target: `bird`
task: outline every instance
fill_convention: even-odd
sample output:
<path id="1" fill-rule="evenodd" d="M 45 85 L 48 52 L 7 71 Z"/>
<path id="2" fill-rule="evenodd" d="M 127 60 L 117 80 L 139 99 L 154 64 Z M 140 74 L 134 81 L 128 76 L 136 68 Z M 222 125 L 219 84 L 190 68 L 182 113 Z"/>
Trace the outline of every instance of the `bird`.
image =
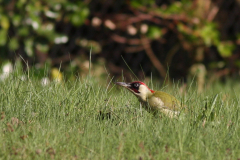
<path id="1" fill-rule="evenodd" d="M 128 90 L 136 96 L 140 102 L 140 103 L 148 112 L 157 113 L 157 111 L 159 111 L 171 118 L 176 117 L 180 114 L 181 108 L 182 108 L 180 102 L 173 96 L 165 92 L 159 91 L 155 91 L 151 89 L 144 83 L 140 81 L 136 81 L 128 83 L 122 82 L 118 82 L 114 83 L 116 84 L 127 89 Z"/>

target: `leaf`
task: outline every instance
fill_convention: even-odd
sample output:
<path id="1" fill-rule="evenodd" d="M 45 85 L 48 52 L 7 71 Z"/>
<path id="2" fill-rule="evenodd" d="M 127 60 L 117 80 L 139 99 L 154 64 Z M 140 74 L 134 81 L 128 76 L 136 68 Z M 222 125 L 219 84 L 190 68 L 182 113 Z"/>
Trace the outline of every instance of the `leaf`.
<path id="1" fill-rule="evenodd" d="M 214 44 L 218 44 L 219 42 L 219 31 L 217 29 L 215 24 L 213 23 L 208 23 L 201 29 L 200 30 L 200 35 L 202 38 L 205 44 L 205 45 L 210 46 Z"/>
<path id="2" fill-rule="evenodd" d="M 0 46 L 4 46 L 6 44 L 7 38 L 7 30 L 3 29 L 1 29 L 0 32 Z"/>
<path id="3" fill-rule="evenodd" d="M 230 57 L 231 56 L 234 49 L 235 49 L 235 45 L 231 42 L 230 41 L 228 42 L 220 42 L 217 46 L 217 48 L 219 52 L 222 57 Z"/>
<path id="4" fill-rule="evenodd" d="M 8 17 L 4 15 L 3 14 L 0 18 L 1 26 L 3 29 L 8 29 L 10 25 L 10 23 Z"/>
<path id="5" fill-rule="evenodd" d="M 234 63 L 239 69 L 240 67 L 240 60 L 236 60 Z"/>
<path id="6" fill-rule="evenodd" d="M 14 26 L 19 26 L 21 23 L 22 17 L 19 15 L 14 15 L 12 19 L 12 22 Z"/>
<path id="7" fill-rule="evenodd" d="M 13 37 L 15 38 L 11 38 L 9 42 L 8 46 L 10 50 L 14 51 L 19 48 L 19 44 L 17 38 Z"/>
<path id="8" fill-rule="evenodd" d="M 32 57 L 33 55 L 33 39 L 29 38 L 31 39 L 27 39 L 24 43 L 25 43 L 25 50 L 28 56 Z"/>
<path id="9" fill-rule="evenodd" d="M 164 13 L 171 14 L 176 14 L 180 13 L 184 11 L 183 8 L 183 7 L 182 3 L 177 1 L 178 2 L 173 2 L 170 6 L 169 4 L 169 8 L 168 6 L 164 11 Z"/>
<path id="10" fill-rule="evenodd" d="M 131 7 L 138 8 L 138 7 L 147 6 L 153 6 L 151 5 L 155 4 L 155 0 L 147 0 L 149 1 L 143 0 L 132 0 L 131 2 L 130 0 L 131 6 Z"/>
<path id="11" fill-rule="evenodd" d="M 147 36 L 152 39 L 157 39 L 161 37 L 163 35 L 162 30 L 160 27 L 154 26 L 149 26 L 148 33 L 147 31 Z"/>
<path id="12" fill-rule="evenodd" d="M 90 11 L 89 10 L 87 7 L 85 7 L 81 9 L 77 12 L 74 12 L 71 17 L 71 21 L 73 25 L 78 26 L 82 25 L 87 17 L 88 17 Z"/>
<path id="13" fill-rule="evenodd" d="M 18 29 L 18 34 L 21 36 L 27 36 L 29 33 L 29 29 L 26 27 L 22 27 Z"/>
<path id="14" fill-rule="evenodd" d="M 46 44 L 37 43 L 36 46 L 37 50 L 41 51 L 39 52 L 47 53 L 49 49 L 49 46 Z"/>
<path id="15" fill-rule="evenodd" d="M 54 25 L 51 23 L 46 23 L 42 25 L 36 30 L 36 31 L 39 36 L 46 38 L 50 41 L 53 42 L 57 36 L 61 36 L 59 35 L 57 35 L 55 30 L 54 29 Z"/>

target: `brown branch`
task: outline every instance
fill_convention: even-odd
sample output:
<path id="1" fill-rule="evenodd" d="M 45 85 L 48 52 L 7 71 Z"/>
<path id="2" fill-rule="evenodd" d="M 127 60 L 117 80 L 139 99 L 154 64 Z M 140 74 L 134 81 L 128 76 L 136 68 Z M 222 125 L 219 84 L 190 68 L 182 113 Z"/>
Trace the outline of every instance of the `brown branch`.
<path id="1" fill-rule="evenodd" d="M 165 68 L 164 67 L 155 55 L 152 49 L 151 50 L 150 40 L 144 36 L 142 34 L 141 39 L 143 47 L 144 48 L 146 53 L 150 60 L 153 64 L 156 69 L 157 69 L 159 73 L 162 77 L 166 77 L 166 79 L 168 79 Z"/>
<path id="2" fill-rule="evenodd" d="M 153 9 L 150 10 L 146 7 L 141 7 L 143 8 L 134 9 L 136 8 L 131 8 L 131 11 L 136 15 L 141 15 L 145 13 L 147 13 L 145 14 L 149 16 L 147 17 L 148 16 L 142 16 L 140 17 L 145 17 L 150 19 L 149 17 L 153 17 L 151 18 L 155 17 L 160 18 L 167 20 L 181 21 L 185 22 L 188 21 L 188 16 L 187 16 L 184 14 L 180 14 L 168 15 L 160 12 Z"/>
<path id="3" fill-rule="evenodd" d="M 170 66 L 172 61 L 173 56 L 176 54 L 180 47 L 180 44 L 177 44 L 173 46 L 168 53 L 166 58 L 165 62 L 164 66 L 165 65 L 166 68 L 168 64 L 169 67 Z"/>
<path id="4" fill-rule="evenodd" d="M 210 11 L 209 16 L 208 14 L 207 20 L 211 22 L 212 20 L 213 22 L 213 20 L 216 16 L 219 11 L 219 7 L 218 6 L 214 6 Z"/>
<path id="5" fill-rule="evenodd" d="M 125 37 L 115 34 L 114 34 L 111 36 L 112 40 L 113 40 L 119 43 L 126 43 L 132 45 L 141 45 L 141 41 L 138 39 L 128 39 Z"/>
<path id="6" fill-rule="evenodd" d="M 143 50 L 144 50 L 143 46 L 130 46 L 132 47 L 127 47 L 123 50 L 127 53 L 134 53 L 139 52 Z"/>

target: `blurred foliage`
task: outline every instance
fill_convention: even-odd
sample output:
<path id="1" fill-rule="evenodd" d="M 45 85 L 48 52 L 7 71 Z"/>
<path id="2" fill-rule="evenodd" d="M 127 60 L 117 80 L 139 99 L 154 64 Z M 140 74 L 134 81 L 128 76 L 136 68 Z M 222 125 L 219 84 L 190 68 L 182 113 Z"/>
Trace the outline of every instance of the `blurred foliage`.
<path id="1" fill-rule="evenodd" d="M 86 1 L 78 1 L 56 0 L 50 1 L 18 0 L 20 1 L 10 0 L 6 1 L 0 0 L 0 65 L 9 60 L 15 61 L 21 59 L 24 65 L 32 66 L 42 72 L 45 67 L 45 62 L 51 68 L 63 70 L 68 73 L 63 75 L 71 75 L 70 72 L 85 74 L 85 63 L 91 63 L 87 60 L 90 50 L 93 56 L 93 63 L 97 65 L 101 57 L 101 65 L 106 65 L 111 73 L 118 76 L 122 75 L 122 68 L 125 68 L 124 72 L 128 74 L 127 68 L 122 58 L 123 57 L 132 69 L 139 77 L 144 76 L 141 72 L 142 69 L 148 77 L 152 73 L 165 72 L 169 68 L 171 77 L 187 77 L 188 71 L 195 63 L 205 65 L 207 69 L 218 71 L 225 68 L 229 68 L 229 72 L 216 72 L 216 74 L 224 76 L 237 73 L 240 67 L 239 62 L 240 55 L 238 47 L 239 44 L 240 30 L 235 30 L 231 33 L 223 29 L 233 25 L 239 25 L 239 23 L 226 22 L 223 13 L 229 12 L 229 15 L 234 12 L 233 8 L 239 9 L 238 5 L 225 5 L 238 2 L 231 0 L 216 1 L 210 0 L 203 1 L 199 0 L 184 0 L 180 1 L 168 0 L 164 1 L 160 0 L 137 0 L 119 1 L 115 2 L 102 0 L 98 1 L 84 0 Z M 143 38 L 150 44 L 150 48 L 143 45 Z M 240 11 L 234 14 L 240 16 Z M 224 63 L 219 67 L 218 62 Z M 100 72 L 104 72 L 103 68 Z"/>
<path id="2" fill-rule="evenodd" d="M 21 47 L 18 45 L 23 43 L 24 47 L 24 52 L 30 57 L 36 56 L 35 55 L 36 50 L 46 54 L 50 48 L 53 43 L 58 44 L 63 44 L 68 42 L 68 36 L 63 33 L 56 32 L 55 24 L 60 21 L 63 20 L 76 26 L 82 25 L 89 14 L 89 10 L 87 6 L 82 2 L 74 2 L 62 0 L 48 1 L 36 1 L 32 0 L 28 1 L 22 0 L 16 2 L 14 1 L 6 1 L 0 2 L 4 4 L 0 6 L 1 21 L 0 40 L 0 46 L 6 47 L 10 50 L 16 51 Z"/>

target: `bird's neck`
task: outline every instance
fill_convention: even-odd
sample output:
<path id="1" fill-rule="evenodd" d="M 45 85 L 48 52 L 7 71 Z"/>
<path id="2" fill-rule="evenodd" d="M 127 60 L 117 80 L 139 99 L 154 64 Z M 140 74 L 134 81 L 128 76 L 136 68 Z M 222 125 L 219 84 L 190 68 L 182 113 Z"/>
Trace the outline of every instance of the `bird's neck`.
<path id="1" fill-rule="evenodd" d="M 147 101 L 151 96 L 152 98 L 152 96 L 154 92 L 154 90 L 152 93 L 152 90 L 149 90 L 145 92 L 142 92 L 138 98 L 139 100 L 143 102 L 147 102 Z"/>

